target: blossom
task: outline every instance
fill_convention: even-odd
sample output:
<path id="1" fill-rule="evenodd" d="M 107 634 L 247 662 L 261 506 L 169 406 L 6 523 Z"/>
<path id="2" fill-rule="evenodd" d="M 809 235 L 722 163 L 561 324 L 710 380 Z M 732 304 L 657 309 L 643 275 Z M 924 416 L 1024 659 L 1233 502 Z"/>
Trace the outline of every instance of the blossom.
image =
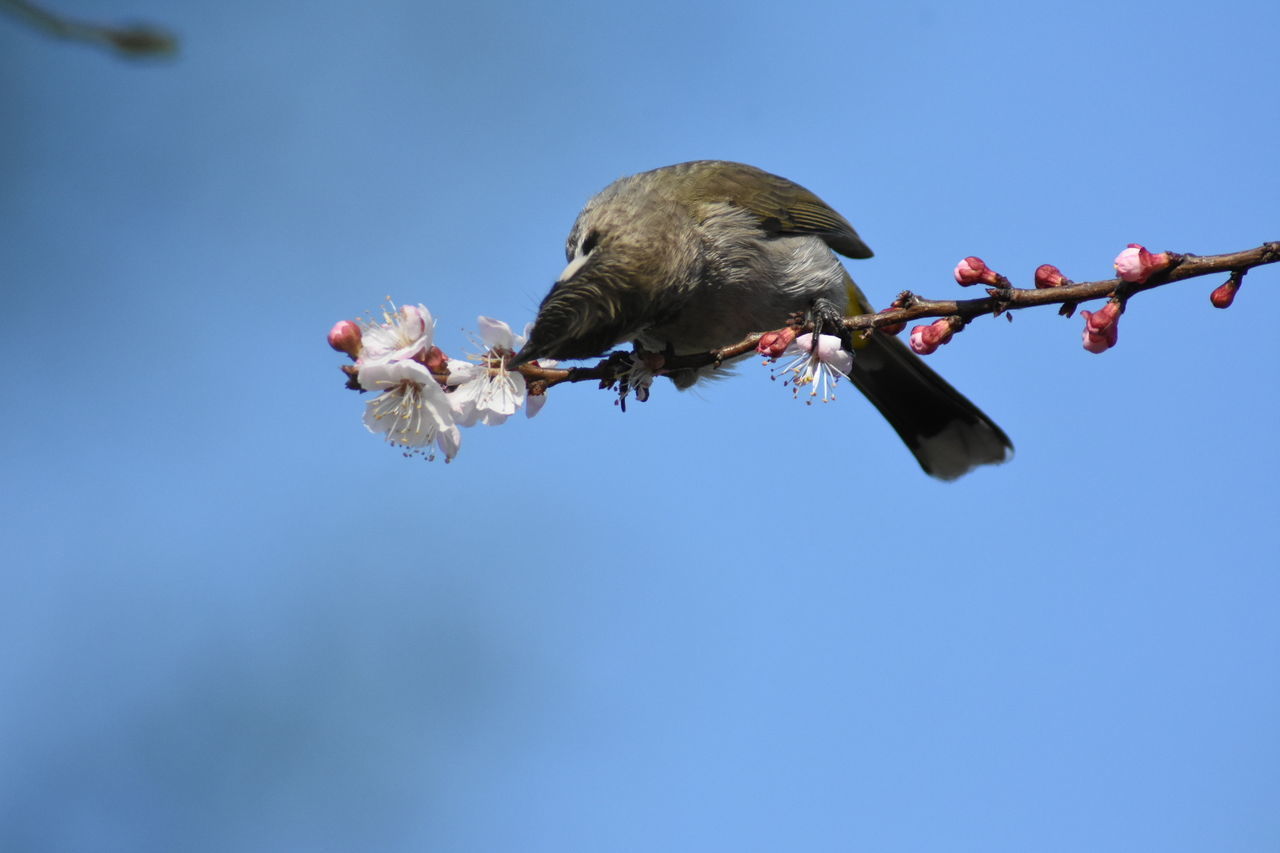
<path id="1" fill-rule="evenodd" d="M 475 363 L 449 360 L 450 376 L 447 383 L 454 388 L 447 396 L 457 424 L 471 427 L 477 423 L 497 425 L 505 422 L 527 399 L 527 386 L 524 376 L 518 371 L 508 370 L 506 358 L 524 346 L 525 336 L 514 334 L 508 323 L 480 315 L 478 322 L 481 341 L 485 347 L 485 352 L 472 357 Z M 541 399 L 535 408 L 540 409 L 546 395 L 538 395 Z"/>
<path id="2" fill-rule="evenodd" d="M 497 425 L 505 422 L 525 401 L 527 390 L 523 375 L 516 371 L 508 371 L 501 362 L 494 362 L 491 368 L 480 367 L 480 375 L 459 384 L 448 396 L 457 423 L 463 426 L 472 426 L 478 423 Z"/>
<path id="3" fill-rule="evenodd" d="M 410 359 L 431 348 L 435 322 L 427 308 L 420 304 L 402 306 L 393 313 L 383 312 L 383 323 L 365 322 L 363 330 L 363 347 L 358 363 L 361 367 Z"/>
<path id="4" fill-rule="evenodd" d="M 942 318 L 928 325 L 917 325 L 912 328 L 909 341 L 911 349 L 918 354 L 925 355 L 933 353 L 942 345 L 950 341 L 954 333 L 951 322 L 948 318 Z"/>
<path id="5" fill-rule="evenodd" d="M 1141 245 L 1132 243 L 1113 260 L 1118 277 L 1126 282 L 1137 283 L 1144 283 L 1155 273 L 1172 265 L 1175 259 L 1169 252 L 1154 254 Z"/>
<path id="6" fill-rule="evenodd" d="M 1080 314 L 1086 319 L 1082 339 L 1084 348 L 1091 353 L 1099 354 L 1116 345 L 1118 338 L 1118 319 L 1123 309 L 1119 300 L 1110 300 L 1103 308 L 1096 312 L 1084 310 Z"/>
<path id="7" fill-rule="evenodd" d="M 434 441 L 449 462 L 458 452 L 461 438 L 446 394 L 427 368 L 414 361 L 404 359 L 377 364 L 364 365 L 358 371 L 358 381 L 365 390 L 384 392 L 366 404 L 364 423 L 371 432 L 385 435 L 389 443 L 406 448 L 409 453 L 421 452 L 433 459 L 434 452 L 429 447 Z"/>
<path id="8" fill-rule="evenodd" d="M 816 339 L 812 333 L 806 333 L 797 337 L 783 353 L 782 357 L 791 359 L 773 371 L 774 378 L 786 374 L 792 375 L 785 381 L 793 386 L 793 396 L 798 396 L 801 386 L 810 386 L 809 398 L 820 397 L 823 403 L 835 399 L 834 389 L 841 376 L 848 376 L 853 364 L 853 355 L 842 347 L 840 339 L 832 335 L 818 335 Z"/>

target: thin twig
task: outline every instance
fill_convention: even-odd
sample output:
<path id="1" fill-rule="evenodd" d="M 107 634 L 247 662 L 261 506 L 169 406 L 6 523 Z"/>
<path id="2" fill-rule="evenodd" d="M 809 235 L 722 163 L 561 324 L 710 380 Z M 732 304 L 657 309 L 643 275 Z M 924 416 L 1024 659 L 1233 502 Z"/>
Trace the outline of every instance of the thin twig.
<path id="1" fill-rule="evenodd" d="M 170 33 L 148 25 L 139 25 L 124 27 L 111 27 L 68 18 L 47 10 L 27 0 L 0 0 L 0 9 L 6 9 L 52 36 L 106 47 L 131 58 L 152 58 L 174 55 L 177 51 L 178 39 Z"/>

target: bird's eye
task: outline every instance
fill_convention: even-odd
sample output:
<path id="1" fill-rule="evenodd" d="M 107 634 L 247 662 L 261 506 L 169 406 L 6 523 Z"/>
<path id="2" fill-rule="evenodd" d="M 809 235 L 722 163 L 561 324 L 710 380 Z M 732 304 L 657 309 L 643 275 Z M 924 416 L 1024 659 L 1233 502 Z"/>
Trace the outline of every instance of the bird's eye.
<path id="1" fill-rule="evenodd" d="M 590 254 L 597 244 L 599 239 L 599 235 L 597 231 L 593 230 L 588 233 L 583 241 L 579 252 L 580 256 L 585 256 Z"/>

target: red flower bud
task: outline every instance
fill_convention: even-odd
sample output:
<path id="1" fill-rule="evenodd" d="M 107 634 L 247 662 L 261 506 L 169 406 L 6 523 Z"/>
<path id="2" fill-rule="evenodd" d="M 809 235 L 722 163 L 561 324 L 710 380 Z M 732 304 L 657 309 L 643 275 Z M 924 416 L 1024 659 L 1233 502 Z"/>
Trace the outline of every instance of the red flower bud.
<path id="1" fill-rule="evenodd" d="M 932 354 L 940 346 L 950 341 L 954 333 L 949 319 L 943 318 L 928 325 L 918 325 L 912 328 L 910 336 L 910 346 L 913 351 L 922 355 Z"/>
<path id="2" fill-rule="evenodd" d="M 875 327 L 877 332 L 889 335 L 897 335 L 905 329 L 906 321 L 895 323 L 882 325 Z M 896 310 L 902 307 L 895 304 L 878 312 L 881 314 Z"/>
<path id="3" fill-rule="evenodd" d="M 1241 283 L 1239 278 L 1234 275 L 1212 292 L 1210 296 L 1211 303 L 1215 308 L 1224 309 L 1230 307 L 1233 302 Z"/>
<path id="4" fill-rule="evenodd" d="M 785 328 L 765 333 L 760 339 L 757 345 L 757 351 L 768 358 L 779 358 L 790 344 L 795 340 L 797 333 L 795 329 L 790 327 Z"/>
<path id="5" fill-rule="evenodd" d="M 955 268 L 954 273 L 955 280 L 962 286 L 969 286 L 981 283 L 999 287 L 1002 277 L 988 267 L 982 259 L 974 256 L 970 256 L 961 260 Z"/>
<path id="6" fill-rule="evenodd" d="M 1043 264 L 1036 269 L 1034 277 L 1036 289 L 1042 289 L 1063 286 L 1071 283 L 1056 266 L 1049 264 Z"/>
<path id="7" fill-rule="evenodd" d="M 343 320 L 335 324 L 328 333 L 328 344 L 337 351 L 347 353 L 353 360 L 359 357 L 362 346 L 362 333 L 359 325 L 349 320 Z"/>

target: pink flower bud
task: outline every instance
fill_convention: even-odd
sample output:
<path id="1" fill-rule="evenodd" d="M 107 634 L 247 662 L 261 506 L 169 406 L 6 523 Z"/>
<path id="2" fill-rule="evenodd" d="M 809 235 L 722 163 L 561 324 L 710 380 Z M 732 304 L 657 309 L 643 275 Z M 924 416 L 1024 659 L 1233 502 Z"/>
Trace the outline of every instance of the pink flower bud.
<path id="1" fill-rule="evenodd" d="M 1091 331 L 1101 333 L 1116 325 L 1122 310 L 1121 303 L 1114 299 L 1108 301 L 1103 308 L 1096 312 L 1082 311 L 1082 316 L 1086 317 L 1086 325 Z"/>
<path id="2" fill-rule="evenodd" d="M 1049 264 L 1043 264 L 1036 269 L 1034 277 L 1036 289 L 1043 289 L 1057 287 L 1066 285 L 1070 283 L 1056 266 Z"/>
<path id="3" fill-rule="evenodd" d="M 1232 276 L 1228 281 L 1221 285 L 1212 292 L 1210 297 L 1211 303 L 1215 308 L 1224 309 L 1230 307 L 1233 302 L 1241 282 L 1236 276 Z"/>
<path id="4" fill-rule="evenodd" d="M 983 283 L 994 286 L 998 286 L 1002 277 L 989 268 L 982 259 L 974 256 L 969 256 L 960 261 L 955 268 L 954 273 L 955 280 L 962 286 L 970 286 L 976 284 Z"/>
<path id="5" fill-rule="evenodd" d="M 912 350 L 921 355 L 931 354 L 940 346 L 950 341 L 954 333 L 949 319 L 942 318 L 929 325 L 918 325 L 912 328 L 910 336 L 910 346 Z"/>
<path id="6" fill-rule="evenodd" d="M 785 328 L 765 333 L 760 339 L 757 345 L 757 351 L 768 358 L 779 358 L 790 344 L 796 339 L 797 333 L 795 329 L 790 327 Z"/>
<path id="7" fill-rule="evenodd" d="M 1138 244 L 1128 244 L 1127 248 L 1120 253 L 1114 260 L 1114 267 L 1119 277 L 1124 281 L 1137 282 L 1145 281 L 1150 265 L 1150 252 Z"/>
<path id="8" fill-rule="evenodd" d="M 1116 345 L 1118 338 L 1118 320 L 1122 310 L 1121 302 L 1112 299 L 1098 312 L 1081 311 L 1081 315 L 1085 318 L 1085 326 L 1082 341 L 1085 349 L 1092 353 L 1098 354 Z"/>
<path id="9" fill-rule="evenodd" d="M 1175 258 L 1168 252 L 1153 254 L 1140 244 L 1130 244 L 1115 259 L 1114 264 L 1118 277 L 1125 281 L 1135 283 L 1144 283 L 1155 273 L 1172 265 Z"/>
<path id="10" fill-rule="evenodd" d="M 353 359 L 358 358 L 362 345 L 362 333 L 358 324 L 349 320 L 344 320 L 334 324 L 328 334 L 328 343 L 334 350 L 348 354 Z"/>
<path id="11" fill-rule="evenodd" d="M 882 325 L 875 327 L 877 332 L 889 335 L 897 335 L 905 329 L 906 321 L 895 323 Z M 878 312 L 882 314 L 899 309 L 901 306 L 894 304 Z"/>
<path id="12" fill-rule="evenodd" d="M 1115 345 L 1116 341 L 1116 337 L 1113 326 L 1112 334 L 1108 335 L 1103 335 L 1091 333 L 1086 329 L 1083 334 L 1082 340 L 1083 346 L 1087 351 L 1096 354 L 1100 354 Z"/>

